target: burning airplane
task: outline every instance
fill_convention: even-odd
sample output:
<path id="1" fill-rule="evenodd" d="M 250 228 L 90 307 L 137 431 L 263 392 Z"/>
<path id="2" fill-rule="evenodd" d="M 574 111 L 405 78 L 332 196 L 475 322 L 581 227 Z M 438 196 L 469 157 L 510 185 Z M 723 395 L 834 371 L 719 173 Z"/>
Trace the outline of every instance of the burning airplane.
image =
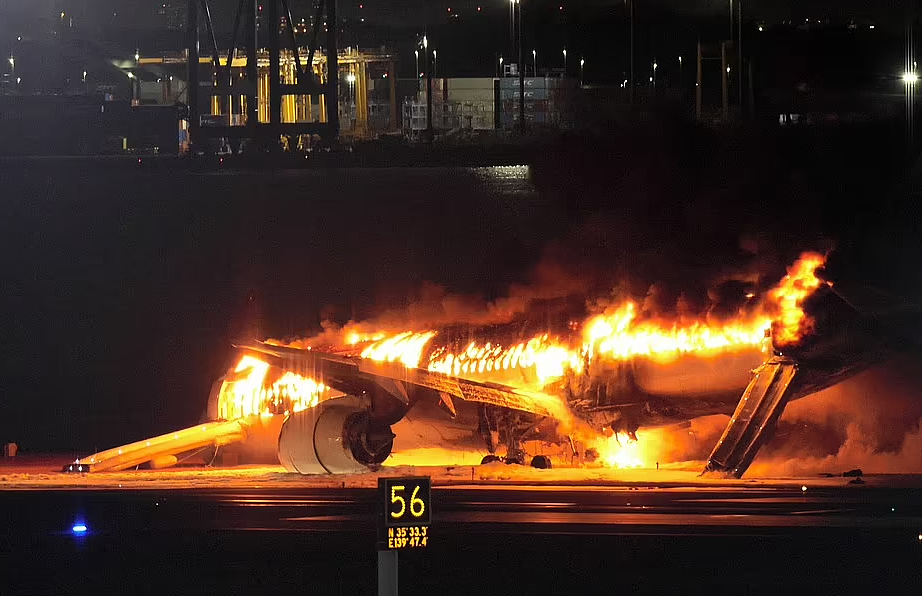
<path id="1" fill-rule="evenodd" d="M 357 473 L 381 466 L 392 453 L 395 436 L 392 428 L 411 411 L 425 413 L 435 424 L 448 422 L 468 428 L 488 453 L 483 462 L 500 461 L 550 467 L 549 456 L 526 452 L 529 444 L 556 445 L 588 459 L 599 457 L 618 467 L 637 465 L 629 450 L 640 429 L 676 425 L 709 414 L 729 414 L 730 421 L 707 461 L 705 471 L 741 477 L 774 430 L 786 403 L 834 385 L 877 362 L 884 350 L 866 321 L 817 276 L 825 257 L 809 252 L 790 268 L 782 281 L 763 297 L 747 294 L 747 306 L 730 319 L 716 320 L 688 317 L 666 322 L 642 318 L 637 303 L 626 301 L 582 320 L 546 323 L 536 332 L 506 327 L 379 330 L 356 326 L 344 329 L 337 338 L 293 343 L 270 341 L 236 345 L 239 355 L 230 370 L 215 383 L 208 402 L 207 421 L 195 427 L 91 455 L 65 468 L 77 472 L 119 470 L 146 464 L 156 468 L 175 464 L 183 454 L 197 449 L 242 450 L 252 460 L 281 463 L 287 470 L 304 474 Z"/>

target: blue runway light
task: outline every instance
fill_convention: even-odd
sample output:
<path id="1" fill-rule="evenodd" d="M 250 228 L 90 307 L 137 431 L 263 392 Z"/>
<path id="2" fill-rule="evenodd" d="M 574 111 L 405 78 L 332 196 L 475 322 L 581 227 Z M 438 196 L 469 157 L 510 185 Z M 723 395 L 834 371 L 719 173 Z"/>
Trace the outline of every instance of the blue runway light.
<path id="1" fill-rule="evenodd" d="M 87 526 L 82 523 L 78 523 L 74 525 L 73 524 L 72 531 L 74 534 L 83 534 L 87 532 Z"/>

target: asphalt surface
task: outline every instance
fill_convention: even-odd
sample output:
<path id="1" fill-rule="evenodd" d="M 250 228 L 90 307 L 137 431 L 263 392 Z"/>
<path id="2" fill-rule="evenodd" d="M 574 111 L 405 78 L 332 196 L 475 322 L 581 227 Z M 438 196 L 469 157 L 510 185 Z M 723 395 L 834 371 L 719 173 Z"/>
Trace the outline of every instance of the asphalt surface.
<path id="1" fill-rule="evenodd" d="M 683 593 L 849 593 L 867 587 L 893 594 L 919 594 L 922 586 L 922 491 L 916 489 L 846 488 L 781 489 L 477 487 L 434 488 L 430 545 L 425 549 L 399 552 L 400 588 L 405 594 L 525 594 L 606 592 Z M 0 594 L 374 594 L 376 589 L 375 490 L 265 488 L 240 491 L 13 491 L 0 494 Z M 72 526 L 81 521 L 89 527 L 85 536 L 73 535 Z"/>

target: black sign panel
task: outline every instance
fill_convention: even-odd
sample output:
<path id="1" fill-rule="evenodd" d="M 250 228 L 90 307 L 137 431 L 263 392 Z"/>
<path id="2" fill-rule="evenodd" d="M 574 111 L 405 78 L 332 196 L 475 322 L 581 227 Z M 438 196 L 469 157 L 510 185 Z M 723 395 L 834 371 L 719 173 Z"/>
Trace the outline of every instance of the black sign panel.
<path id="1" fill-rule="evenodd" d="M 392 549 L 419 548 L 428 546 L 429 536 L 429 525 L 431 521 L 431 485 L 429 477 L 411 477 L 407 478 L 379 478 L 379 519 L 379 542 L 381 548 Z"/>

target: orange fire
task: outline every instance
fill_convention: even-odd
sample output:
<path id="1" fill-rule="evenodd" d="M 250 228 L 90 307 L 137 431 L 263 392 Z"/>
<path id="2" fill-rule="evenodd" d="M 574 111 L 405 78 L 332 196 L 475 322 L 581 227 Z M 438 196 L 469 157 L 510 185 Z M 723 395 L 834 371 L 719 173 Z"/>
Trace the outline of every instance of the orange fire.
<path id="1" fill-rule="evenodd" d="M 487 373 L 517 369 L 533 368 L 539 382 L 545 384 L 552 379 L 562 377 L 568 368 L 579 369 L 583 363 L 577 354 L 559 342 L 551 339 L 545 334 L 507 348 L 496 344 L 471 342 L 464 350 L 456 354 L 440 347 L 429 356 L 428 371 L 443 373 L 451 376 L 466 377 L 481 375 Z"/>
<path id="2" fill-rule="evenodd" d="M 644 461 L 644 455 L 642 451 L 643 444 L 640 440 L 640 435 L 638 434 L 638 441 L 623 442 L 619 443 L 614 436 L 602 439 L 596 442 L 596 449 L 599 454 L 599 460 L 604 466 L 614 468 L 636 468 L 649 467 L 649 463 Z"/>
<path id="3" fill-rule="evenodd" d="M 312 379 L 303 377 L 290 371 L 285 372 L 279 379 L 269 385 L 266 381 L 271 365 L 253 356 L 244 355 L 235 368 L 236 378 L 223 382 L 218 399 L 218 418 L 226 420 L 233 420 L 255 415 L 265 416 L 299 411 L 315 406 L 329 389 Z"/>
<path id="4" fill-rule="evenodd" d="M 791 269 L 777 287 L 770 291 L 761 313 L 747 316 L 727 323 L 711 323 L 701 320 L 667 323 L 640 320 L 636 302 L 628 301 L 611 311 L 591 318 L 582 325 L 582 344 L 576 347 L 561 339 L 542 334 L 511 346 L 473 341 L 457 353 L 442 345 L 427 349 L 437 335 L 436 331 L 413 332 L 407 331 L 396 334 L 350 332 L 345 339 L 351 344 L 371 342 L 361 352 L 362 357 L 378 361 L 395 362 L 452 376 L 476 378 L 502 371 L 531 370 L 538 383 L 544 385 L 571 370 L 579 372 L 587 360 L 626 360 L 643 357 L 663 362 L 690 353 L 708 356 L 735 351 L 768 347 L 768 334 L 774 322 L 775 331 L 774 340 L 778 345 L 789 345 L 798 341 L 811 330 L 811 321 L 802 310 L 802 302 L 822 284 L 815 276 L 815 270 L 823 264 L 824 258 L 816 253 L 806 253 Z"/>
<path id="5" fill-rule="evenodd" d="M 746 322 L 736 322 L 720 326 L 712 326 L 700 321 L 682 325 L 662 326 L 652 322 L 636 322 L 636 304 L 628 301 L 611 314 L 597 316 L 589 321 L 585 328 L 585 349 L 589 356 L 621 360 L 642 356 L 659 360 L 670 359 L 692 352 L 705 355 L 755 347 L 766 344 L 765 332 L 771 321 L 766 317 L 758 317 Z"/>
<path id="6" fill-rule="evenodd" d="M 474 341 L 456 352 L 443 345 L 432 345 L 439 335 L 433 330 L 391 333 L 356 325 L 348 327 L 338 340 L 350 346 L 346 352 L 379 362 L 391 362 L 456 377 L 497 381 L 496 373 L 515 372 L 501 377 L 499 381 L 524 390 L 540 390 L 569 371 L 580 372 L 588 361 L 620 361 L 639 357 L 667 361 L 691 353 L 707 356 L 748 349 L 767 349 L 767 332 L 772 329 L 774 345 L 790 345 L 799 341 L 812 330 L 813 321 L 802 310 L 804 301 L 823 283 L 814 274 L 824 261 L 824 256 L 807 252 L 794 264 L 779 284 L 769 292 L 760 311 L 727 323 L 716 323 L 700 320 L 665 323 L 641 319 L 637 304 L 629 301 L 603 314 L 591 317 L 582 324 L 578 344 L 545 333 L 512 345 Z M 224 383 L 219 398 L 219 416 L 228 420 L 247 416 L 288 413 L 317 405 L 329 389 L 320 382 L 288 371 L 272 384 L 267 382 L 270 365 L 248 354 L 242 358 L 235 370 L 236 377 Z M 643 455 L 636 443 L 620 444 L 613 437 L 597 444 L 603 463 L 616 467 L 638 467 L 644 464 Z M 297 347 L 311 349 L 308 343 L 298 342 Z M 324 345 L 332 338 L 327 332 Z"/>
<path id="7" fill-rule="evenodd" d="M 822 285 L 823 281 L 816 277 L 816 272 L 824 263 L 824 257 L 816 253 L 806 253 L 789 269 L 787 274 L 778 285 L 768 294 L 777 309 L 773 334 L 773 341 L 777 348 L 797 344 L 806 335 L 813 331 L 814 320 L 803 311 L 803 302 Z"/>
<path id="8" fill-rule="evenodd" d="M 410 368 L 418 368 L 422 355 L 423 350 L 436 333 L 432 331 L 421 333 L 404 332 L 376 342 L 363 350 L 361 356 L 368 359 L 385 362 L 399 362 Z"/>

